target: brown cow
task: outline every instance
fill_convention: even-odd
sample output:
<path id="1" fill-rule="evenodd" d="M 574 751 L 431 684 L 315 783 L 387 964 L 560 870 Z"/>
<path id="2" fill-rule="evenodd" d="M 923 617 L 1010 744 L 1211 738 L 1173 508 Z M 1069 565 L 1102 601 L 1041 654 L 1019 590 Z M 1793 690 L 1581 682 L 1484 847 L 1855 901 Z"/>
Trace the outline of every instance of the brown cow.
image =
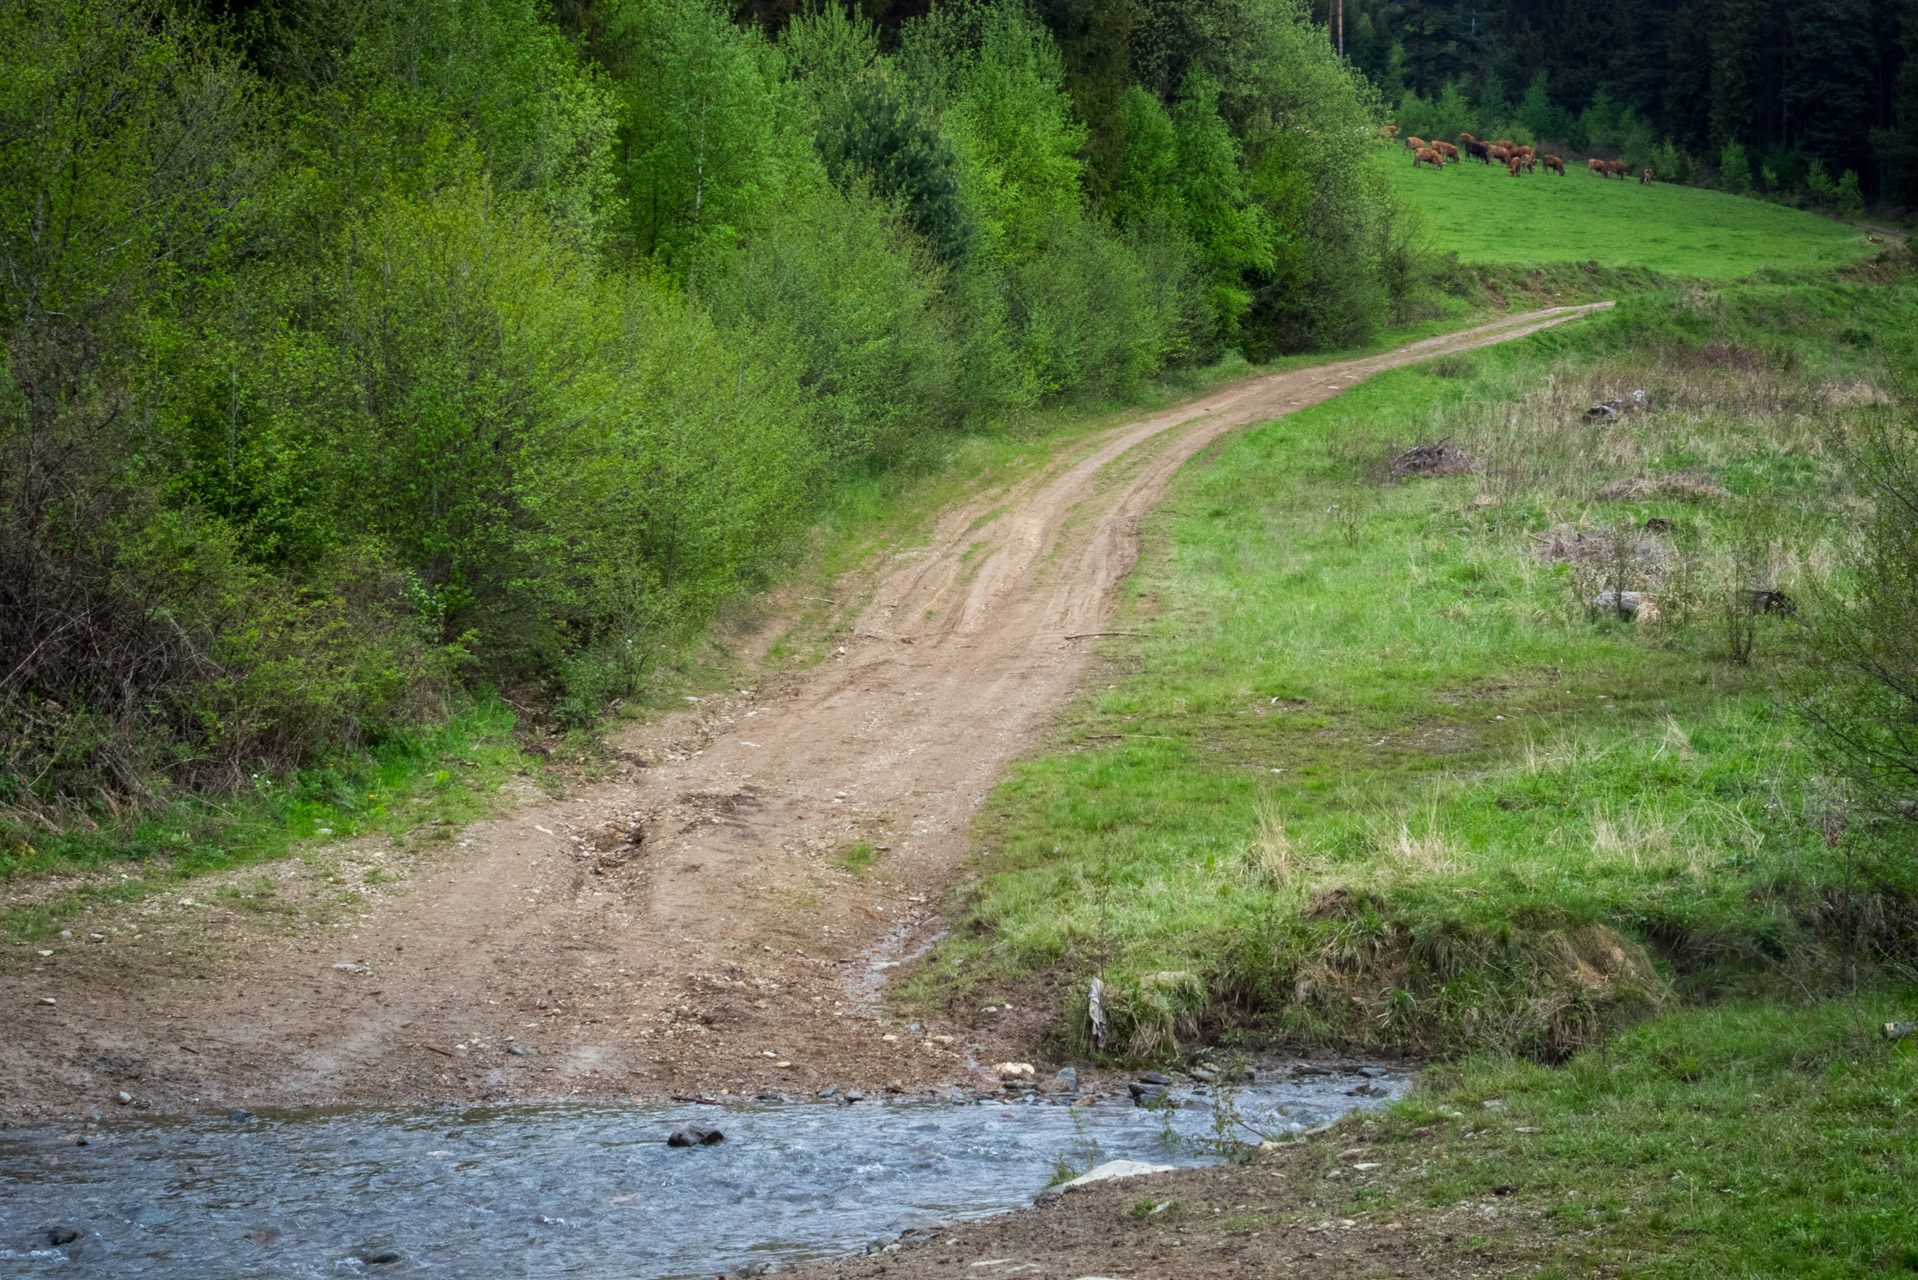
<path id="1" fill-rule="evenodd" d="M 1537 166 L 1537 159 L 1531 154 L 1520 153 L 1513 157 L 1515 163 L 1521 166 L 1526 173 L 1531 173 L 1535 171 Z"/>
<path id="2" fill-rule="evenodd" d="M 1541 161 L 1545 168 L 1557 172 L 1561 178 L 1565 176 L 1564 164 L 1561 158 L 1555 155 L 1547 154 L 1542 157 Z"/>
<path id="3" fill-rule="evenodd" d="M 1450 143 L 1439 141 L 1433 143 L 1431 147 L 1451 163 L 1459 163 L 1459 157 L 1458 148 Z"/>
<path id="4" fill-rule="evenodd" d="M 1391 140 L 1395 138 L 1400 127 L 1395 124 L 1379 125 L 1378 133 L 1378 137 L 1387 140 Z"/>
<path id="5" fill-rule="evenodd" d="M 1520 176 L 1524 158 L 1517 155 L 1510 155 L 1506 162 L 1510 176 L 1516 178 Z"/>
<path id="6" fill-rule="evenodd" d="M 1430 145 L 1425 141 L 1415 136 L 1408 136 L 1404 141 L 1405 148 L 1409 151 L 1415 152 Z"/>
<path id="7" fill-rule="evenodd" d="M 1461 131 L 1459 135 L 1459 140 L 1461 143 L 1469 141 L 1477 141 L 1476 137 L 1469 133 Z"/>
<path id="8" fill-rule="evenodd" d="M 1639 180 L 1639 185 L 1647 185 L 1653 182 L 1654 178 L 1654 171 L 1650 166 L 1642 170 Z"/>
<path id="9" fill-rule="evenodd" d="M 1488 147 L 1487 152 L 1490 160 L 1503 164 L 1508 163 L 1511 157 L 1511 153 L 1504 145 L 1493 144 Z"/>
<path id="10" fill-rule="evenodd" d="M 1606 161 L 1605 165 L 1606 177 L 1615 177 L 1622 181 L 1625 180 L 1626 166 L 1622 161 Z"/>
<path id="11" fill-rule="evenodd" d="M 1415 154 L 1413 167 L 1417 168 L 1421 164 L 1427 164 L 1435 168 L 1444 168 L 1444 160 L 1439 152 L 1428 147 L 1420 150 Z"/>
<path id="12" fill-rule="evenodd" d="M 1588 171 L 1602 178 L 1606 177 L 1607 167 L 1605 160 L 1596 158 L 1588 158 Z"/>
<path id="13" fill-rule="evenodd" d="M 1536 152 L 1533 146 L 1527 144 L 1513 148 L 1514 152 L 1528 156 L 1535 156 Z"/>

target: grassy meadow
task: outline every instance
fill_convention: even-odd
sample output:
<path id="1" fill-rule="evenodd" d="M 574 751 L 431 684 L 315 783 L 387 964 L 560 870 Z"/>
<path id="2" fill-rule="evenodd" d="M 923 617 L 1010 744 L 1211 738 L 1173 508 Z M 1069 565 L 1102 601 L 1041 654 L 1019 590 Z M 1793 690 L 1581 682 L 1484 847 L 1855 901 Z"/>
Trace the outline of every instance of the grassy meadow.
<path id="1" fill-rule="evenodd" d="M 1492 350 L 1384 375 L 1318 407 L 1239 433 L 1187 474 L 1146 525 L 1147 550 L 1116 628 L 1146 634 L 1111 641 L 1050 748 L 1014 769 L 980 822 L 981 865 L 952 938 L 933 957 L 922 986 L 963 1002 L 1040 968 L 1106 976 L 1121 1056 L 1168 1058 L 1187 1039 L 1217 1034 L 1563 1059 L 1637 1018 L 1699 999 L 1831 991 L 1854 971 L 1835 937 L 1906 889 L 1830 816 L 1845 809 L 1844 785 L 1823 773 L 1792 710 L 1791 684 L 1807 662 L 1803 627 L 1747 608 L 1752 584 L 1802 597 L 1838 562 L 1855 501 L 1840 463 L 1844 444 L 1873 412 L 1885 371 L 1865 331 L 1898 332 L 1918 311 L 1909 287 L 1835 284 L 1688 290 L 1626 299 L 1613 314 Z M 1617 588 L 1651 594 L 1659 618 L 1627 622 L 1593 601 Z M 1584 409 L 1642 388 L 1653 410 L 1594 425 Z M 1420 474 L 1393 474 L 1410 445 L 1442 442 L 1457 455 Z"/>
<path id="2" fill-rule="evenodd" d="M 1687 186 L 1602 179 L 1569 164 L 1565 178 L 1542 171 L 1514 180 L 1503 168 L 1471 162 L 1438 170 L 1412 169 L 1410 155 L 1381 149 L 1379 159 L 1394 191 L 1422 212 L 1427 241 L 1438 252 L 1456 252 L 1463 263 L 1515 266 L 1592 261 L 1605 268 L 1636 267 L 1707 280 L 1733 280 L 1766 273 L 1792 275 L 1844 266 L 1868 255 L 1875 249 L 1861 228 L 1775 204 Z"/>

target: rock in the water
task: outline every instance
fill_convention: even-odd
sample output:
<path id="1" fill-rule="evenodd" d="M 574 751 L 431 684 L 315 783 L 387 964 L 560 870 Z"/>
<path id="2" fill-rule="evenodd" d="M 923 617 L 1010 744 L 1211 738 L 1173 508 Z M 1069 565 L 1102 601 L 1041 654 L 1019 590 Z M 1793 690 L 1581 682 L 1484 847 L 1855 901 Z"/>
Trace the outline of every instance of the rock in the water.
<path id="1" fill-rule="evenodd" d="M 828 1086 L 818 1091 L 816 1096 L 821 1099 L 830 1099 L 838 1095 L 838 1086 Z"/>
<path id="2" fill-rule="evenodd" d="M 1168 1089 L 1166 1085 L 1135 1081 L 1128 1084 L 1128 1091 L 1133 1098 L 1141 1103 L 1167 1097 Z"/>
<path id="3" fill-rule="evenodd" d="M 1371 1066 L 1358 1068 L 1358 1074 L 1373 1079 L 1383 1078 L 1388 1075 L 1387 1070 L 1379 1067 L 1372 1067 Z"/>
<path id="4" fill-rule="evenodd" d="M 116 1101 L 121 1105 L 130 1105 L 133 1101 L 133 1097 L 127 1092 L 121 1091 L 116 1094 Z"/>
<path id="5" fill-rule="evenodd" d="M 724 1136 L 718 1129 L 700 1125 L 689 1125 L 668 1136 L 667 1145 L 674 1147 L 687 1147 L 712 1145 L 722 1141 Z"/>
<path id="6" fill-rule="evenodd" d="M 352 1255 L 365 1265 L 374 1266 L 385 1266 L 402 1262 L 403 1256 L 399 1250 L 388 1242 L 377 1240 L 364 1242 Z"/>
<path id="7" fill-rule="evenodd" d="M 1078 1073 L 1075 1068 L 1067 1067 L 1055 1073 L 1054 1080 L 1065 1090 L 1069 1092 L 1076 1092 L 1079 1087 Z"/>
<path id="8" fill-rule="evenodd" d="M 81 1232 L 73 1227 L 61 1225 L 51 1228 L 46 1235 L 50 1245 L 61 1246 L 72 1243 L 80 1238 Z"/>
<path id="9" fill-rule="evenodd" d="M 866 1095 L 864 1093 L 855 1091 L 848 1091 L 842 1095 L 844 1103 L 856 1103 L 865 1100 Z"/>
<path id="10" fill-rule="evenodd" d="M 238 1123 L 244 1123 L 254 1118 L 254 1113 L 244 1109 L 237 1108 L 229 1111 L 228 1120 Z"/>
<path id="11" fill-rule="evenodd" d="M 1168 1086 L 1174 1082 L 1164 1074 L 1154 1071 L 1146 1071 L 1137 1076 L 1140 1082 L 1153 1085 Z"/>
<path id="12" fill-rule="evenodd" d="M 1107 1162 L 1097 1166 L 1075 1179 L 1046 1189 L 1037 1198 L 1041 1201 L 1061 1195 L 1074 1188 L 1110 1180 L 1175 1171 L 1177 1167 L 1170 1165 L 1157 1165 L 1122 1159 Z"/>

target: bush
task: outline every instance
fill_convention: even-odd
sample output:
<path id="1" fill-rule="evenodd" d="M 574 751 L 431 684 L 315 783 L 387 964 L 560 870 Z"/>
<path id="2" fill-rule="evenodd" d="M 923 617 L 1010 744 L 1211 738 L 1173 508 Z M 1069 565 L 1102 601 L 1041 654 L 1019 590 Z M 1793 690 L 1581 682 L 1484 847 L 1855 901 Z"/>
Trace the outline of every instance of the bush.
<path id="1" fill-rule="evenodd" d="M 1735 194 L 1746 193 L 1752 186 L 1752 171 L 1745 149 L 1737 142 L 1726 142 L 1720 151 L 1719 160 L 1721 179 L 1726 190 Z"/>
<path id="2" fill-rule="evenodd" d="M 835 7 L 799 16 L 775 42 L 712 0 L 619 0 L 562 8 L 576 43 L 532 0 L 357 0 L 193 17 L 153 0 L 49 0 L 0 12 L 0 197 L 15 214 L 0 232 L 0 791 L 40 806 L 239 784 L 248 774 L 368 746 L 455 701 L 458 682 L 538 685 L 566 719 L 583 724 L 735 594 L 766 580 L 837 478 L 927 455 L 940 432 L 996 427 L 1044 403 L 1123 398 L 1168 363 L 1350 340 L 1371 331 L 1412 277 L 1406 241 L 1358 162 L 1378 108 L 1293 0 L 1233 0 L 1229 23 L 1199 0 L 1154 7 L 1139 26 L 1140 84 L 1107 86 L 1140 143 L 1087 199 L 1088 138 L 1051 33 L 1017 0 L 956 0 L 902 26 L 897 54 L 883 53 L 875 26 Z"/>
<path id="3" fill-rule="evenodd" d="M 1804 687 L 1804 703 L 1840 772 L 1854 780 L 1875 808 L 1907 817 L 1918 792 L 1918 518 L 1918 426 L 1907 407 L 1902 415 L 1883 414 L 1871 427 L 1865 443 L 1850 459 L 1859 489 L 1873 505 L 1849 563 L 1822 601 L 1812 627 L 1831 669 Z"/>

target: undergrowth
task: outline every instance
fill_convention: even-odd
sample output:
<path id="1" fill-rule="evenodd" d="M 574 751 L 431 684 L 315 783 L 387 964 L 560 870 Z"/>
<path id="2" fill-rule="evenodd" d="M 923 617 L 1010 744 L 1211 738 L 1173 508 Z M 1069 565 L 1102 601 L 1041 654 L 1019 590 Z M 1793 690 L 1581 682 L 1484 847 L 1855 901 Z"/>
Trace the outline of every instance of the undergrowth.
<path id="1" fill-rule="evenodd" d="M 133 901 L 187 879 L 284 856 L 306 840 L 379 834 L 402 842 L 410 836 L 427 840 L 499 809 L 502 790 L 514 776 L 541 777 L 542 760 L 515 741 L 516 716 L 507 704 L 495 697 L 475 699 L 439 727 L 390 739 L 366 751 L 284 775 L 255 777 L 250 791 L 229 796 L 181 795 L 132 812 L 37 814 L 15 808 L 0 827 L 0 882 L 28 885 L 49 874 L 81 875 L 84 886 L 50 900 L 13 904 L 0 911 L 0 931 L 23 940 L 47 935 L 88 901 Z M 122 871 L 116 880 L 89 874 L 116 867 Z"/>

